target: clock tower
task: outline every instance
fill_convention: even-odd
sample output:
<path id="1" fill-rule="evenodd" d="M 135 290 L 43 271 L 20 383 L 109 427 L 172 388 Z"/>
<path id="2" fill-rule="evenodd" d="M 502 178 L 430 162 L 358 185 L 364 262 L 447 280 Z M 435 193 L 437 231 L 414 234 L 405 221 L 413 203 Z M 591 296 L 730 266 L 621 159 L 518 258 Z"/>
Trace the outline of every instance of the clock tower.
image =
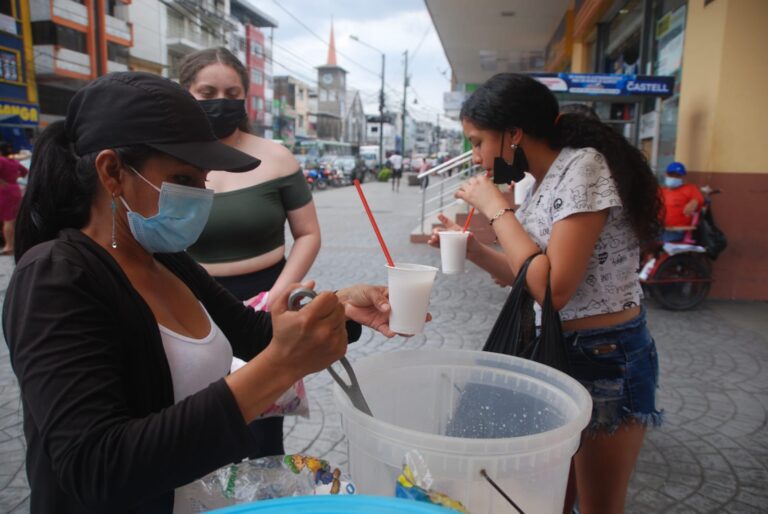
<path id="1" fill-rule="evenodd" d="M 345 115 L 346 81 L 346 71 L 337 64 L 334 33 L 332 25 L 330 36 L 327 63 L 317 67 L 318 73 L 318 94 L 317 133 L 319 139 L 327 139 L 340 140 L 342 136 L 342 121 Z"/>

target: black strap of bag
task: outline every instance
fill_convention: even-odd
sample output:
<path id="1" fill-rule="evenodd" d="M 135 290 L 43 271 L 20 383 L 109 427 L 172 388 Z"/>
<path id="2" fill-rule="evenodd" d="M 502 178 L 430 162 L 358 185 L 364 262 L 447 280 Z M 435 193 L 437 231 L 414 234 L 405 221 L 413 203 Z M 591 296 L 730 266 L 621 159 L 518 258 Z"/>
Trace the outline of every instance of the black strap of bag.
<path id="1" fill-rule="evenodd" d="M 564 341 L 559 313 L 553 306 L 549 271 L 548 273 L 545 297 L 541 310 L 542 314 L 540 332 L 536 335 L 534 301 L 526 287 L 526 274 L 531 261 L 541 253 L 536 253 L 527 259 L 521 268 L 513 284 L 512 289 L 483 347 L 483 351 L 512 355 L 536 361 L 563 371 L 568 371 L 569 365 Z"/>
<path id="2" fill-rule="evenodd" d="M 483 348 L 483 351 L 513 355 L 520 355 L 524 350 L 521 346 L 522 341 L 531 341 L 535 336 L 535 319 L 533 311 L 533 300 L 527 292 L 525 281 L 528 268 L 533 259 L 542 253 L 538 252 L 526 259 L 519 271 L 512 285 L 511 291 L 500 312 Z"/>

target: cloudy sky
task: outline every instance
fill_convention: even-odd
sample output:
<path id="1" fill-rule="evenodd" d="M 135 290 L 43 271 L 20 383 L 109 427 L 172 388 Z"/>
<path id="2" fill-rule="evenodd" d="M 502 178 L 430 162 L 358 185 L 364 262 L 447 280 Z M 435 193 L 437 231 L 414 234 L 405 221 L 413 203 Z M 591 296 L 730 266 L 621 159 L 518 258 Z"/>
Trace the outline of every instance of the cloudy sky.
<path id="1" fill-rule="evenodd" d="M 400 112 L 402 103 L 404 66 L 403 53 L 408 49 L 411 83 L 407 93 L 409 113 L 417 119 L 435 122 L 439 114 L 442 125 L 452 124 L 442 114 L 442 93 L 450 90 L 450 68 L 423 0 L 249 0 L 252 4 L 278 21 L 279 27 L 274 30 L 274 75 L 289 74 L 315 85 L 317 73 L 314 67 L 326 63 L 331 22 L 333 17 L 338 64 L 348 71 L 347 80 L 348 87 L 361 90 L 366 113 L 378 113 L 378 93 L 380 86 L 381 55 L 351 39 L 352 34 L 386 54 L 385 87 L 388 108 Z"/>

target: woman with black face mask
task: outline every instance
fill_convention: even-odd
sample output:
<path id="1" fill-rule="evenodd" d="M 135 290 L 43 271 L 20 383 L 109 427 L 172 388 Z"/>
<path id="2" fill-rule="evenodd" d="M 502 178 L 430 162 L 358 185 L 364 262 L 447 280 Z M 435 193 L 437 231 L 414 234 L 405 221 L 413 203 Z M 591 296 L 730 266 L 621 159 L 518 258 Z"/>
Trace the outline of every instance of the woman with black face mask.
<path id="1" fill-rule="evenodd" d="M 655 405 L 658 366 L 655 344 L 648 331 L 640 302 L 642 295 L 637 274 L 640 244 L 657 239 L 660 203 L 657 182 L 641 152 L 610 127 L 584 114 L 559 113 L 558 102 L 546 86 L 529 76 L 506 73 L 492 77 L 469 97 L 460 110 L 463 129 L 473 148 L 473 161 L 494 176 L 479 175 L 464 183 L 456 194 L 489 220 L 502 251 L 469 238 L 466 257 L 495 277 L 500 283 L 511 284 L 527 260 L 533 256 L 524 284 L 537 303 L 543 303 L 548 280 L 551 287 L 551 303 L 560 314 L 570 374 L 587 388 L 593 397 L 593 414 L 574 459 L 574 470 L 564 512 L 572 512 L 574 484 L 581 514 L 623 512 L 625 494 L 648 425 L 660 424 L 661 416 Z M 536 179 L 535 189 L 515 212 L 494 183 L 518 181 L 526 170 Z M 461 230 L 456 224 L 443 217 L 448 229 Z M 434 234 L 429 243 L 439 246 L 439 237 Z"/>
<path id="2" fill-rule="evenodd" d="M 195 52 L 185 57 L 180 67 L 180 84 L 191 92 L 206 112 L 216 135 L 223 143 L 261 159 L 259 168 L 235 176 L 215 170 L 209 174 L 207 186 L 216 192 L 208 223 L 196 244 L 188 252 L 222 285 L 237 297 L 258 310 L 268 311 L 274 299 L 291 283 L 301 281 L 312 265 L 320 249 L 320 230 L 313 200 L 299 163 L 287 149 L 275 142 L 249 134 L 245 100 L 250 84 L 248 71 L 238 59 L 224 47 Z M 273 417 L 258 421 L 253 425 L 263 442 L 260 455 L 283 454 L 283 417 Z M 287 220 L 294 242 L 286 261 L 284 234 Z"/>

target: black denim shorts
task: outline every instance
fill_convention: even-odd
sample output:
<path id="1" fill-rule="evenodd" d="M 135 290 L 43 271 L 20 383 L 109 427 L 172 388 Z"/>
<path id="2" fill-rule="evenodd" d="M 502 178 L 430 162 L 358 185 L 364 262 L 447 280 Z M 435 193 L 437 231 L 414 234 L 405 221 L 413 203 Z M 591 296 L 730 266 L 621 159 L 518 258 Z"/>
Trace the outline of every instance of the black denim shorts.
<path id="1" fill-rule="evenodd" d="M 571 367 L 571 375 L 589 391 L 593 401 L 592 417 L 587 429 L 588 433 L 606 432 L 611 433 L 624 423 L 633 420 L 646 426 L 650 423 L 654 426 L 660 426 L 663 414 L 656 408 L 656 395 L 659 367 L 655 343 L 647 327 L 645 308 L 638 316 L 624 323 L 610 327 L 566 332 L 564 335 Z"/>

